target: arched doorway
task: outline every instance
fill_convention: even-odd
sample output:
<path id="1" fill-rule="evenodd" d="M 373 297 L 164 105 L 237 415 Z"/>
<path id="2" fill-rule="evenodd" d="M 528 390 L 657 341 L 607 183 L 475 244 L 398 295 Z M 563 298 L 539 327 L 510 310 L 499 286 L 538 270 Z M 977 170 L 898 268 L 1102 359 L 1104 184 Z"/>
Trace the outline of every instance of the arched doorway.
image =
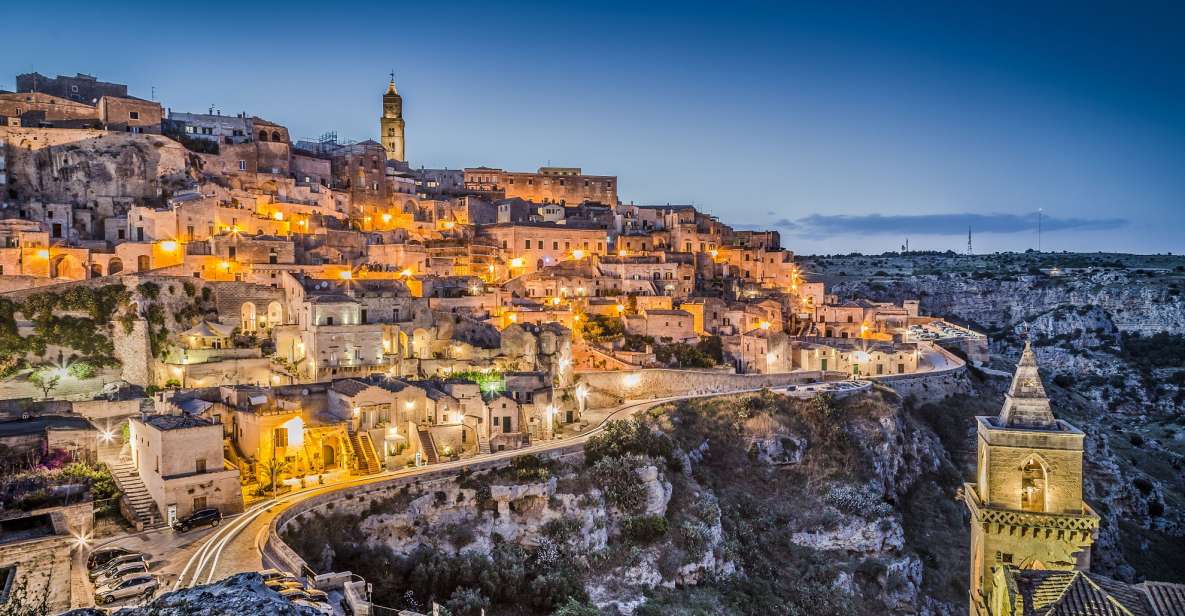
<path id="1" fill-rule="evenodd" d="M 92 262 L 89 267 L 90 271 L 90 277 L 95 278 L 102 276 L 102 268 L 100 264 Z"/>
<path id="2" fill-rule="evenodd" d="M 279 302 L 273 301 L 268 304 L 267 313 L 267 327 L 274 327 L 283 323 L 283 313 L 282 306 Z"/>
<path id="3" fill-rule="evenodd" d="M 113 275 L 122 271 L 123 267 L 121 259 L 117 257 L 113 257 L 108 261 L 107 270 L 107 275 Z"/>
<path id="4" fill-rule="evenodd" d="M 256 306 L 251 302 L 245 302 L 241 307 L 241 321 L 240 326 L 243 332 L 253 332 L 257 329 L 256 315 Z"/>
<path id="5" fill-rule="evenodd" d="M 1022 469 L 1021 496 L 1021 509 L 1025 511 L 1046 512 L 1046 497 L 1047 475 L 1045 467 L 1036 459 L 1032 457 Z"/>
<path id="6" fill-rule="evenodd" d="M 322 456 L 323 466 L 327 469 L 332 469 L 337 467 L 336 457 L 336 453 L 333 447 L 330 444 L 326 443 L 322 445 Z"/>

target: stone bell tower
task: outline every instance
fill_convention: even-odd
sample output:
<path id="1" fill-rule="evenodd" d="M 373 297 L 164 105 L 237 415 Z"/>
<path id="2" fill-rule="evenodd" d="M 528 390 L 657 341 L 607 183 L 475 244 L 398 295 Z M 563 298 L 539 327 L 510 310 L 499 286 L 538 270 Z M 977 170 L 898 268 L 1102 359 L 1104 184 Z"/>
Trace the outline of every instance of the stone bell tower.
<path id="1" fill-rule="evenodd" d="M 396 161 L 405 162 L 405 124 L 402 113 L 402 99 L 397 91 L 394 80 L 394 73 L 392 72 L 388 87 L 383 97 L 383 111 L 380 121 L 380 137 L 381 143 L 385 150 L 387 159 Z"/>
<path id="2" fill-rule="evenodd" d="M 1035 355 L 1027 341 L 999 416 L 977 417 L 978 449 L 976 482 L 964 485 L 964 500 L 971 517 L 971 537 L 970 614 L 978 616 L 992 613 L 995 571 L 1000 567 L 1088 571 L 1090 548 L 1097 534 L 1099 516 L 1082 500 L 1083 433 L 1068 423 L 1054 417 L 1042 383 Z"/>

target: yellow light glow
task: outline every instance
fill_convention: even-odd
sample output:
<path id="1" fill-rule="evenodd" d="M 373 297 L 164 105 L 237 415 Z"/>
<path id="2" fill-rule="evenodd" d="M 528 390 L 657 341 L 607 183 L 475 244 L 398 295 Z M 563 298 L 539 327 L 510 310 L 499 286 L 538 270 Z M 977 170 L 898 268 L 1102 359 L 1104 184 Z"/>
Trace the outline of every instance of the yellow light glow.
<path id="1" fill-rule="evenodd" d="M 625 306 L 621 304 L 617 304 L 616 307 L 616 311 L 620 313 L 624 312 L 625 310 Z"/>
<path id="2" fill-rule="evenodd" d="M 176 251 L 178 248 L 178 242 L 170 240 L 160 242 L 160 247 L 163 252 L 171 253 Z"/>
<path id="3" fill-rule="evenodd" d="M 772 324 L 768 321 L 761 321 L 759 325 L 760 329 L 766 330 L 770 329 L 771 325 Z"/>
<path id="4" fill-rule="evenodd" d="M 346 280 L 350 280 L 353 276 L 351 271 L 347 270 L 339 271 L 339 278 Z"/>
<path id="5" fill-rule="evenodd" d="M 404 402 L 405 409 L 410 410 L 414 409 L 415 405 L 414 401 L 410 400 L 408 400 Z"/>
<path id="6" fill-rule="evenodd" d="M 50 251 L 47 249 L 41 249 L 36 252 L 36 257 L 43 259 L 48 259 L 50 256 Z"/>
<path id="7" fill-rule="evenodd" d="M 553 297 L 551 301 L 552 305 L 560 305 L 561 301 L 562 300 L 558 297 Z"/>
<path id="8" fill-rule="evenodd" d="M 390 222 L 392 218 L 391 214 L 387 213 L 383 213 L 385 214 L 382 214 L 381 219 L 383 223 L 388 223 Z"/>
<path id="9" fill-rule="evenodd" d="M 446 230 L 450 230 L 454 228 L 455 224 L 455 222 L 451 221 L 444 221 L 443 226 Z"/>
<path id="10" fill-rule="evenodd" d="M 237 234 L 241 232 L 239 225 L 235 225 L 231 227 L 231 231 L 232 233 Z"/>
<path id="11" fill-rule="evenodd" d="M 524 264 L 524 260 L 521 258 L 512 258 L 509 265 L 513 268 L 521 268 Z"/>
<path id="12" fill-rule="evenodd" d="M 622 257 L 628 256 L 629 252 L 625 249 L 622 249 L 618 251 L 618 255 Z"/>
<path id="13" fill-rule="evenodd" d="M 229 261 L 223 260 L 218 265 L 219 268 L 225 270 L 229 270 L 230 266 L 231 265 Z"/>
<path id="14" fill-rule="evenodd" d="M 572 254 L 573 258 L 578 260 L 583 258 L 584 256 L 584 251 L 579 249 L 575 250 L 574 250 Z"/>
<path id="15" fill-rule="evenodd" d="M 718 250 L 713 249 L 709 251 L 710 257 L 714 258 L 718 257 L 719 253 Z"/>
<path id="16" fill-rule="evenodd" d="M 583 317 L 579 314 L 577 314 L 572 317 L 574 322 L 579 322 L 582 318 Z"/>
<path id="17" fill-rule="evenodd" d="M 299 221 L 299 225 L 303 227 L 303 226 L 307 226 L 307 220 L 303 219 Z"/>
<path id="18" fill-rule="evenodd" d="M 513 313 L 509 313 L 507 316 L 508 320 L 512 323 L 518 322 L 517 321 L 517 314 Z"/>
<path id="19" fill-rule="evenodd" d="M 641 380 L 641 376 L 636 373 L 631 373 L 623 376 L 623 384 L 627 387 L 635 387 L 639 384 Z"/>
<path id="20" fill-rule="evenodd" d="M 272 214 L 275 221 L 282 221 L 284 218 L 283 212 L 277 211 Z"/>
<path id="21" fill-rule="evenodd" d="M 288 447 L 298 449 L 303 447 L 304 429 L 304 422 L 302 418 L 298 416 L 284 422 L 283 426 L 288 430 Z"/>
<path id="22" fill-rule="evenodd" d="M 406 268 L 400 272 L 400 276 L 404 277 L 408 277 L 412 276 L 414 272 L 411 268 Z"/>

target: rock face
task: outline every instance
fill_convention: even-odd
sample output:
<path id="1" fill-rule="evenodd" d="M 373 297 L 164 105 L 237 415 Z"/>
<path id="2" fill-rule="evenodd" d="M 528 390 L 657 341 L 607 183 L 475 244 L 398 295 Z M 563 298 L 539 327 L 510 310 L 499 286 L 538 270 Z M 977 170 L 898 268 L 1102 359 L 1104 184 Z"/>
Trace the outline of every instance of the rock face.
<path id="1" fill-rule="evenodd" d="M 9 185 L 19 198 L 35 198 L 42 201 L 96 206 L 105 210 L 116 196 L 128 202 L 135 199 L 159 199 L 164 191 L 172 191 L 196 181 L 196 176 L 187 151 L 178 143 L 164 136 L 77 129 L 46 130 L 0 127 L 0 142 L 7 142 Z M 103 216 L 114 215 L 113 209 L 99 212 Z"/>
<path id="2" fill-rule="evenodd" d="M 117 609 L 113 614 L 117 616 L 215 616 L 259 614 L 268 614 L 280 616 L 318 616 L 319 612 L 311 608 L 295 605 L 264 585 L 258 573 L 244 573 L 223 580 L 216 583 L 164 594 L 142 607 Z M 62 616 L 104 616 L 108 611 L 96 609 L 79 609 L 67 612 Z"/>

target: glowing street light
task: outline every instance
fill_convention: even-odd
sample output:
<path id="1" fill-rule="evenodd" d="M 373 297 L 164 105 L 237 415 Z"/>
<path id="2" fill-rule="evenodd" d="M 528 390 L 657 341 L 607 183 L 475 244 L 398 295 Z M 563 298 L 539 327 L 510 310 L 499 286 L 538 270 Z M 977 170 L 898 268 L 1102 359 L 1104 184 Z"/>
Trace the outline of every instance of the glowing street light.
<path id="1" fill-rule="evenodd" d="M 524 265 L 524 260 L 521 258 L 512 258 L 509 265 L 513 268 L 522 268 Z"/>
<path id="2" fill-rule="evenodd" d="M 50 251 L 47 249 L 41 249 L 36 252 L 36 256 L 41 259 L 48 259 L 50 256 Z"/>
<path id="3" fill-rule="evenodd" d="M 583 259 L 585 255 L 584 251 L 580 249 L 575 249 L 572 253 L 573 258 L 577 260 Z"/>
<path id="4" fill-rule="evenodd" d="M 160 247 L 163 252 L 170 253 L 175 252 L 178 248 L 178 242 L 171 240 L 165 240 L 160 243 Z"/>
<path id="5" fill-rule="evenodd" d="M 283 213 L 281 211 L 277 211 L 273 213 L 273 219 L 277 221 L 281 221 L 285 218 L 284 217 Z"/>
<path id="6" fill-rule="evenodd" d="M 407 278 L 408 277 L 412 276 L 413 272 L 414 271 L 410 268 L 405 268 L 400 272 L 400 276 Z"/>
<path id="7" fill-rule="evenodd" d="M 383 223 L 388 223 L 392 220 L 392 216 L 388 213 L 385 213 L 381 215 L 381 219 Z"/>
<path id="8" fill-rule="evenodd" d="M 759 326 L 762 330 L 766 330 L 770 329 L 771 325 L 772 324 L 768 321 L 761 321 L 759 325 Z"/>
<path id="9" fill-rule="evenodd" d="M 617 304 L 615 308 L 618 313 L 624 313 L 625 309 L 626 309 L 624 305 L 622 304 Z"/>
<path id="10" fill-rule="evenodd" d="M 338 275 L 343 280 L 350 280 L 354 277 L 350 270 L 341 270 Z"/>

